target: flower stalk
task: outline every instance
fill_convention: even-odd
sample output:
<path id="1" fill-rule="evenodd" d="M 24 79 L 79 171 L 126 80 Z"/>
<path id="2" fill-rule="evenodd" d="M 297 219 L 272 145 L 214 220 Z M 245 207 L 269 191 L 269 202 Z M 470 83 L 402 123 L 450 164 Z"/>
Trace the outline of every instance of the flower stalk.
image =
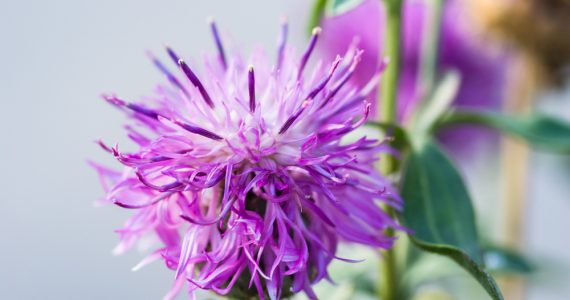
<path id="1" fill-rule="evenodd" d="M 389 124 L 393 124 L 397 122 L 397 94 L 399 82 L 401 47 L 402 1 L 403 0 L 384 0 L 386 11 L 386 30 L 384 43 L 385 47 L 383 55 L 388 57 L 390 61 L 384 75 L 379 92 L 379 102 L 380 116 L 382 121 Z M 396 254 L 394 249 L 383 250 L 383 260 L 380 266 L 381 272 L 379 287 L 379 297 L 383 300 L 396 300 L 398 297 L 398 275 Z M 387 175 L 395 171 L 396 162 L 393 157 L 387 155 L 383 157 L 382 173 Z M 395 236 L 395 231 L 389 228 L 385 233 L 388 236 Z M 387 212 L 394 218 L 395 213 L 393 209 L 386 207 Z"/>
<path id="2" fill-rule="evenodd" d="M 390 61 L 386 69 L 382 82 L 382 86 L 379 97 L 380 101 L 381 116 L 382 122 L 392 123 L 396 122 L 397 116 L 396 112 L 397 96 L 400 68 L 401 46 L 401 23 L 402 0 L 384 0 L 386 9 L 386 20 L 385 47 L 383 55 L 388 57 Z"/>
<path id="3" fill-rule="evenodd" d="M 421 64 L 419 69 L 420 87 L 421 98 L 425 101 L 433 88 L 436 79 L 437 71 L 438 58 L 442 19 L 443 5 L 444 0 L 431 0 L 432 4 L 428 11 L 427 22 L 423 36 L 421 56 L 420 60 Z"/>
<path id="4" fill-rule="evenodd" d="M 386 28 L 384 45 L 385 45 L 384 55 L 389 57 L 390 63 L 386 71 L 379 94 L 381 114 L 382 121 L 391 124 L 398 123 L 398 117 L 396 113 L 401 62 L 402 12 L 403 0 L 384 0 L 386 12 Z M 433 0 L 431 9 L 428 16 L 421 53 L 419 74 L 420 82 L 420 96 L 422 101 L 426 101 L 432 91 L 437 75 L 439 44 L 441 34 L 442 14 L 444 0 Z M 399 276 L 396 249 L 392 248 L 384 251 L 381 267 L 381 273 L 379 297 L 383 300 L 394 300 L 399 298 Z M 386 156 L 381 171 L 387 175 L 395 172 L 397 166 L 393 157 Z M 394 236 L 394 231 L 389 229 L 385 232 L 389 236 Z M 396 213 L 388 208 L 387 212 L 394 218 Z"/>

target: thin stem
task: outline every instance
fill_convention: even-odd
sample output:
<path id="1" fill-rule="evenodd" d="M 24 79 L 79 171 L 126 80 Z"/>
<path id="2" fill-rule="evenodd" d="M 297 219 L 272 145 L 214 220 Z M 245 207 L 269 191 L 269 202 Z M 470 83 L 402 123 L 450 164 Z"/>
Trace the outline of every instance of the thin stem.
<path id="1" fill-rule="evenodd" d="M 386 34 L 384 44 L 385 45 L 384 54 L 388 57 L 390 61 L 383 76 L 382 86 L 379 97 L 380 101 L 381 118 L 383 122 L 389 123 L 393 123 L 397 120 L 396 107 L 396 101 L 399 82 L 401 47 L 401 16 L 402 0 L 384 0 L 386 9 Z"/>
<path id="2" fill-rule="evenodd" d="M 312 9 L 311 10 L 310 17 L 307 30 L 308 34 L 311 35 L 314 28 L 320 26 L 324 13 L 325 9 L 327 5 L 327 0 L 316 0 L 313 5 Z"/>
<path id="3" fill-rule="evenodd" d="M 384 44 L 385 48 L 384 55 L 389 56 L 390 62 L 384 76 L 379 96 L 380 101 L 381 119 L 384 123 L 393 124 L 398 123 L 397 114 L 397 96 L 399 84 L 401 45 L 402 9 L 403 0 L 384 0 L 386 9 L 386 32 Z M 438 58 L 443 0 L 432 0 L 433 4 L 428 17 L 428 25 L 424 34 L 424 41 L 422 45 L 420 73 L 420 94 L 422 102 L 426 99 L 433 88 L 437 73 Z M 400 298 L 400 281 L 396 251 L 393 248 L 384 252 L 383 261 L 381 265 L 380 291 L 379 295 L 382 300 L 396 300 Z M 390 174 L 396 171 L 397 165 L 393 157 L 385 156 L 383 162 L 382 170 L 384 174 Z M 395 211 L 390 207 L 386 207 L 386 212 L 395 218 Z M 389 236 L 394 236 L 394 229 L 388 229 L 385 233 Z"/>
<path id="4" fill-rule="evenodd" d="M 400 61 L 401 49 L 401 40 L 402 0 L 384 0 L 386 11 L 386 29 L 384 45 L 385 45 L 384 54 L 389 57 L 390 62 L 385 72 L 382 83 L 379 96 L 379 108 L 381 112 L 381 121 L 390 124 L 397 123 L 397 96 L 399 84 Z M 381 300 L 397 300 L 399 285 L 396 254 L 394 249 L 384 250 L 382 264 L 380 265 L 381 273 L 379 285 L 379 295 Z M 394 172 L 396 168 L 396 163 L 393 157 L 389 156 L 383 156 L 382 172 L 385 174 L 390 174 Z M 395 213 L 392 207 L 386 206 L 385 208 L 388 214 L 395 218 Z M 386 230 L 386 236 L 394 236 L 395 232 L 391 228 Z"/>
<path id="5" fill-rule="evenodd" d="M 398 300 L 399 288 L 399 277 L 397 265 L 397 260 L 396 253 L 393 248 L 383 252 L 382 260 L 380 264 L 381 272 L 380 276 L 379 289 L 379 298 L 382 300 Z M 394 230 L 390 228 L 386 230 L 386 235 L 394 236 Z M 393 215 L 393 209 L 388 209 L 389 213 Z"/>
<path id="6" fill-rule="evenodd" d="M 421 58 L 421 63 L 419 72 L 420 80 L 420 94 L 423 102 L 428 97 L 435 83 L 437 73 L 438 57 L 441 31 L 443 4 L 444 0 L 431 0 L 432 4 L 428 9 L 427 24 L 423 36 Z"/>

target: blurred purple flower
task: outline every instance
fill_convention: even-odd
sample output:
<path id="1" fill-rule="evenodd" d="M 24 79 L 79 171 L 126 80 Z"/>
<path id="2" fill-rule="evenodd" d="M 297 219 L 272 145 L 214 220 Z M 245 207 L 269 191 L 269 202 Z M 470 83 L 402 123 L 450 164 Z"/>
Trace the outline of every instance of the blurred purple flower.
<path id="1" fill-rule="evenodd" d="M 170 84 L 158 86 L 156 96 L 146 98 L 144 103 L 127 102 L 113 95 L 104 95 L 105 99 L 128 115 L 135 125 L 126 127 L 129 138 L 138 145 L 138 150 L 129 154 L 100 142 L 101 146 L 127 167 L 120 173 L 94 163 L 107 194 L 104 201 L 133 210 L 134 214 L 119 232 L 121 240 L 116 252 L 123 253 L 144 236 L 157 236 L 162 245 L 140 265 L 162 258 L 176 273 L 175 283 L 167 298 L 173 298 L 187 281 L 191 297 L 196 289 L 205 289 L 243 299 L 243 293 L 257 293 L 261 299 L 273 299 L 303 291 L 312 299 L 316 298 L 311 286 L 322 279 L 328 279 L 327 266 L 335 257 L 338 241 L 343 240 L 379 248 L 390 248 L 394 239 L 383 234 L 386 228 L 401 228 L 378 205 L 381 201 L 399 209 L 402 203 L 393 187 L 374 170 L 379 153 L 391 150 L 383 142 L 362 136 L 356 140 L 345 137 L 366 122 L 371 106 L 363 97 L 377 81 L 378 75 L 364 88 L 355 88 L 349 81 L 360 59 L 361 51 L 351 48 L 343 59 L 338 57 L 331 63 L 318 62 L 310 69 L 308 63 L 320 33 L 319 28 L 315 31 L 308 47 L 299 60 L 286 44 L 287 28 L 285 24 L 274 65 L 259 51 L 246 60 L 236 54 L 226 55 L 216 27 L 212 22 L 212 28 L 218 49 L 216 56 L 205 58 L 205 73 L 198 74 L 169 47 L 167 53 L 181 70 L 179 77 L 151 54 L 152 60 Z"/>
<path id="2" fill-rule="evenodd" d="M 461 76 L 461 86 L 454 103 L 457 107 L 499 109 L 504 95 L 506 57 L 504 52 L 499 51 L 488 43 L 476 29 L 477 25 L 472 20 L 462 0 L 448 0 L 444 4 L 439 51 L 439 70 L 457 70 Z M 358 83 L 366 82 L 374 73 L 374 68 L 378 63 L 379 51 L 383 46 L 384 8 L 380 0 L 363 0 L 363 2 L 353 9 L 337 16 L 326 18 L 323 23 L 323 42 L 319 50 L 330 57 L 346 51 L 347 46 L 357 39 L 358 47 L 364 51 L 362 58 L 362 66 L 353 78 Z M 423 31 L 427 8 L 425 1 L 410 1 L 404 1 L 403 12 L 403 46 L 402 65 L 399 92 L 398 114 L 400 119 L 405 120 L 410 114 L 418 103 L 419 99 L 418 71 Z M 469 148 L 473 149 L 473 144 L 464 142 L 481 136 L 481 130 L 453 130 L 442 136 L 446 144 L 461 153 Z"/>

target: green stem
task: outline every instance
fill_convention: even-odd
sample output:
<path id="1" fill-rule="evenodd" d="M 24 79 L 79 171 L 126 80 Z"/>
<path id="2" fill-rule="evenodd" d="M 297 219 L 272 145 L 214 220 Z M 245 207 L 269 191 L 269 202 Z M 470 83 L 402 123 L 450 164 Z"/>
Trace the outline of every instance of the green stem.
<path id="1" fill-rule="evenodd" d="M 384 45 L 385 45 L 384 54 L 391 60 L 384 74 L 379 96 L 379 108 L 381 112 L 381 120 L 386 123 L 391 124 L 397 123 L 397 95 L 399 84 L 400 61 L 401 49 L 401 16 L 402 0 L 384 0 L 386 11 L 386 29 Z M 383 300 L 398 300 L 399 275 L 398 275 L 396 254 L 394 249 L 384 251 L 382 262 L 380 266 L 381 270 L 379 286 L 379 297 Z M 389 156 L 383 156 L 382 172 L 385 174 L 390 174 L 394 172 L 396 168 L 396 163 L 393 157 Z M 395 211 L 389 206 L 385 206 L 386 212 L 395 218 Z M 391 229 L 386 230 L 386 235 L 390 236 L 394 236 L 395 232 Z"/>
<path id="2" fill-rule="evenodd" d="M 397 115 L 396 112 L 396 101 L 399 83 L 400 62 L 401 50 L 401 14 L 402 0 L 384 0 L 386 9 L 386 29 L 384 45 L 385 46 L 383 55 L 387 56 L 390 61 L 384 74 L 383 75 L 382 86 L 380 90 L 380 98 L 381 121 L 388 123 L 395 123 Z"/>
<path id="3" fill-rule="evenodd" d="M 437 73 L 437 69 L 439 48 L 439 44 L 441 33 L 441 31 L 443 4 L 444 0 L 431 0 L 432 4 L 429 8 L 428 12 L 427 23 L 423 36 L 421 58 L 421 62 L 419 74 L 420 78 L 420 93 L 422 100 L 422 102 L 428 97 L 434 86 Z"/>
<path id="4" fill-rule="evenodd" d="M 384 55 L 389 56 L 390 62 L 384 75 L 379 95 L 381 116 L 381 121 L 388 124 L 397 124 L 397 96 L 399 84 L 401 45 L 402 9 L 403 0 L 384 0 L 386 10 L 386 30 L 384 43 L 385 47 Z M 422 46 L 420 72 L 420 94 L 422 102 L 428 97 L 435 83 L 437 72 L 439 46 L 443 0 L 432 0 L 434 4 L 431 8 Z M 400 291 L 400 281 L 397 258 L 395 248 L 383 252 L 383 260 L 381 264 L 381 272 L 379 296 L 383 300 L 398 300 L 402 295 Z M 393 157 L 385 156 L 383 160 L 382 171 L 385 175 L 396 172 L 397 164 Z M 395 218 L 395 212 L 391 207 L 386 206 L 386 212 Z M 385 233 L 389 236 L 394 236 L 394 229 L 388 229 Z"/>
<path id="5" fill-rule="evenodd" d="M 379 290 L 379 299 L 384 300 L 398 300 L 399 288 L 399 277 L 397 265 L 397 259 L 395 250 L 393 248 L 383 252 L 382 260 L 380 264 L 381 271 L 380 275 Z M 389 229 L 385 231 L 387 235 L 392 236 L 394 235 L 394 229 Z M 393 215 L 393 210 L 389 209 L 390 214 Z"/>
<path id="6" fill-rule="evenodd" d="M 316 0 L 313 5 L 311 12 L 307 30 L 308 35 L 311 36 L 314 28 L 321 25 L 321 23 L 327 3 L 327 0 Z"/>

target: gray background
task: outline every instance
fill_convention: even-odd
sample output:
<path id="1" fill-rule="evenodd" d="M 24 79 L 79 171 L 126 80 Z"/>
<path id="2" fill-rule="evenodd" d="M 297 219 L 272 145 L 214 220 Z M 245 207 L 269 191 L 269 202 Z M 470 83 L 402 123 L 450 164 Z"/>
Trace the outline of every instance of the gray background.
<path id="1" fill-rule="evenodd" d="M 1 186 L 0 217 L 0 299 L 160 299 L 171 284 L 173 275 L 158 262 L 134 274 L 129 270 L 141 257 L 136 252 L 120 257 L 111 256 L 111 250 L 118 240 L 113 231 L 123 223 L 130 212 L 112 207 L 94 208 L 93 201 L 102 194 L 94 172 L 86 164 L 86 158 L 109 164 L 113 161 L 91 141 L 100 137 L 111 143 L 125 141 L 121 128 L 123 117 L 97 97 L 102 92 L 114 91 L 128 98 L 135 98 L 149 93 L 161 77 L 146 59 L 143 51 L 148 48 L 160 53 L 162 42 L 167 42 L 187 57 L 196 57 L 214 48 L 205 19 L 214 15 L 225 32 L 229 32 L 246 54 L 256 43 L 272 49 L 276 42 L 280 16 L 289 14 L 292 25 L 291 37 L 294 44 L 303 45 L 306 1 L 228 0 L 202 1 L 180 0 L 157 1 L 113 0 L 84 1 L 78 0 L 0 0 L 0 134 L 0 182 Z M 570 299 L 570 288 L 564 286 L 569 282 L 567 268 L 570 253 L 567 229 L 570 224 L 570 211 L 568 175 L 557 167 L 562 164 L 569 165 L 568 160 L 542 154 L 534 156 L 533 170 L 538 176 L 526 186 L 532 199 L 525 240 L 529 246 L 525 252 L 558 264 L 557 280 L 531 288 L 531 299 Z M 549 95 L 552 103 L 569 95 L 565 94 Z M 539 278 L 550 278 L 555 273 L 543 271 Z"/>

